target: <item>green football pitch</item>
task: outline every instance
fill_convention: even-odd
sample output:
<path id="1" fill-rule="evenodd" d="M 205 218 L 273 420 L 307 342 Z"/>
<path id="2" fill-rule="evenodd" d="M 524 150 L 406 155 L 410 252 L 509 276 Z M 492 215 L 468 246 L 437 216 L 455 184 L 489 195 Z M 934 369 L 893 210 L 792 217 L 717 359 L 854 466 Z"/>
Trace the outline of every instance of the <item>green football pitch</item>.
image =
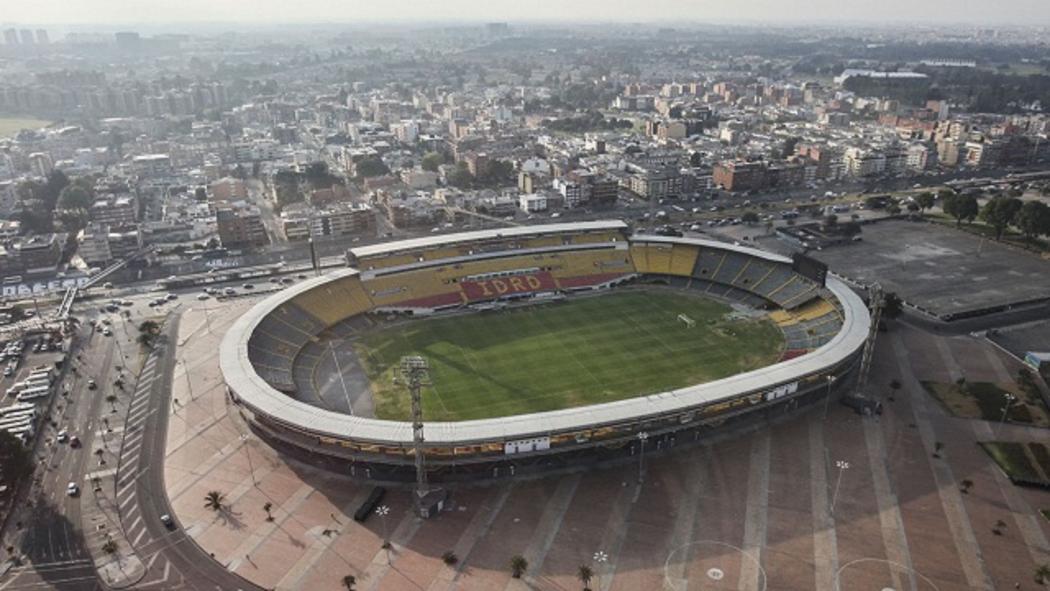
<path id="1" fill-rule="evenodd" d="M 779 359 L 784 337 L 769 320 L 731 317 L 731 307 L 703 297 L 665 289 L 633 290 L 504 310 L 409 321 L 362 335 L 353 345 L 371 381 L 377 419 L 406 420 L 411 416 L 407 388 L 396 380 L 398 363 L 404 355 L 423 355 L 430 363 L 430 384 L 422 390 L 425 421 L 459 421 L 555 410 L 623 399 L 709 381 L 772 364 Z M 692 329 L 677 318 L 681 313 L 696 322 Z"/>

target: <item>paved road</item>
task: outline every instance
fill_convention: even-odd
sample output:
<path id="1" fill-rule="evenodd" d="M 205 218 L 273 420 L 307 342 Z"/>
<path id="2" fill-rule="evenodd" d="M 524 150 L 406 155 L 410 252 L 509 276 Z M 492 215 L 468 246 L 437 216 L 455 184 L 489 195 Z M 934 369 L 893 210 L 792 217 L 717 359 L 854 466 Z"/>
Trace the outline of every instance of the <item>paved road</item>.
<path id="1" fill-rule="evenodd" d="M 160 515 L 173 515 L 164 486 L 163 474 L 168 418 L 179 316 L 175 313 L 166 324 L 163 342 L 147 360 L 140 375 L 126 425 L 117 482 L 117 500 L 125 533 L 139 557 L 147 567 L 146 575 L 135 585 L 135 589 L 219 591 L 250 590 L 260 589 L 226 570 L 223 566 L 206 555 L 192 542 L 179 526 L 169 529 L 160 522 Z"/>
<path id="2" fill-rule="evenodd" d="M 91 464 L 92 432 L 102 396 L 89 394 L 82 384 L 89 376 L 104 384 L 112 369 L 116 352 L 115 341 L 107 338 L 96 346 L 90 341 L 104 338 L 84 328 L 79 337 L 88 345 L 81 360 L 71 360 L 72 368 L 65 379 L 70 397 L 57 396 L 50 415 L 56 426 L 45 425 L 36 454 L 42 459 L 34 477 L 35 482 L 29 496 L 32 505 L 19 546 L 28 563 L 15 568 L 6 576 L 0 578 L 0 587 L 3 591 L 50 588 L 65 591 L 86 591 L 100 589 L 81 528 L 81 497 L 71 497 L 66 494 L 67 483 L 74 482 L 83 489 L 82 475 Z M 53 438 L 59 429 L 67 429 L 81 438 L 82 445 L 78 448 L 56 443 Z M 56 381 L 56 391 L 66 389 L 61 382 Z"/>

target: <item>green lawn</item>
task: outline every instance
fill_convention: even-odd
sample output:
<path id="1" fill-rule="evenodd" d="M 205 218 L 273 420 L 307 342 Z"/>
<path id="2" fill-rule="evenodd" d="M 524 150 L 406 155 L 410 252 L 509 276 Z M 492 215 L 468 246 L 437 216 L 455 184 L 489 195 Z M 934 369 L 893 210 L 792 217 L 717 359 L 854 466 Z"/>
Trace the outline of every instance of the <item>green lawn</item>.
<path id="1" fill-rule="evenodd" d="M 377 418 L 396 420 L 408 419 L 410 406 L 406 389 L 394 381 L 398 359 L 407 354 L 421 354 L 430 361 L 432 385 L 424 389 L 424 418 L 433 421 L 469 420 L 543 411 L 607 402 L 718 379 L 774 363 L 781 353 L 783 336 L 770 321 L 726 317 L 732 309 L 709 299 L 665 290 L 624 292 L 501 311 L 412 321 L 364 335 L 354 346 L 371 380 Z M 682 312 L 697 322 L 695 328 L 688 328 L 676 318 Z"/>
<path id="2" fill-rule="evenodd" d="M 41 120 L 29 118 L 8 118 L 0 117 L 0 138 L 4 137 L 13 136 L 23 129 L 37 129 L 49 125 L 50 121 Z"/>
<path id="3" fill-rule="evenodd" d="M 1038 398 L 1025 395 L 1016 390 L 1009 390 L 997 384 L 985 382 L 967 382 L 962 385 L 936 382 L 922 382 L 925 389 L 955 416 L 999 422 L 1005 419 L 1010 422 L 1046 427 L 1050 425 L 1050 417 Z M 1014 400 L 1007 406 L 1007 395 L 1014 395 Z M 1007 414 L 1003 416 L 1003 408 L 1007 408 Z"/>
<path id="4" fill-rule="evenodd" d="M 1040 443 L 994 442 L 980 442 L 981 446 L 1013 481 L 1027 483 L 1050 483 L 1050 478 L 1047 474 L 1050 468 L 1047 463 L 1047 449 Z"/>

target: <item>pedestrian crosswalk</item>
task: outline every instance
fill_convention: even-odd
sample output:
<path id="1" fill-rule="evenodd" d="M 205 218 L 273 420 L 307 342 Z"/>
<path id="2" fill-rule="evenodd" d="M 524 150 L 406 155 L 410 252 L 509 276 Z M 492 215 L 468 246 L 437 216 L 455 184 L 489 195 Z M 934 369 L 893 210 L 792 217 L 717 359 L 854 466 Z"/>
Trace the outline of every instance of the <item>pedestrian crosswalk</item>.
<path id="1" fill-rule="evenodd" d="M 148 357 L 141 370 L 127 410 L 126 420 L 120 432 L 123 434 L 117 470 L 114 481 L 115 500 L 124 537 L 142 562 L 145 572 L 136 588 L 175 590 L 186 588 L 184 579 L 163 554 L 163 549 L 170 542 L 165 535 L 155 539 L 147 525 L 147 520 L 158 519 L 157 515 L 144 515 L 139 494 L 140 484 L 150 468 L 144 449 L 147 421 L 156 411 L 154 392 L 155 383 L 162 377 L 158 367 L 158 355 L 155 351 Z"/>

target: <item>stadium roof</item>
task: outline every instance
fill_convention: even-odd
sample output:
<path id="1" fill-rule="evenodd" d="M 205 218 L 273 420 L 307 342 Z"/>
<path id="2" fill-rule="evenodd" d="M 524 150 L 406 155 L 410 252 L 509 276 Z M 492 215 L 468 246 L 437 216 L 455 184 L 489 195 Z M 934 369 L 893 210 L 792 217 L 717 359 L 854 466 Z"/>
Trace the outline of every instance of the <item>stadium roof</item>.
<path id="1" fill-rule="evenodd" d="M 838 333 L 826 344 L 805 355 L 762 368 L 706 383 L 655 394 L 606 403 L 555 411 L 458 422 L 426 422 L 426 441 L 438 445 L 521 439 L 601 425 L 635 421 L 640 417 L 686 411 L 703 404 L 767 390 L 778 385 L 791 383 L 846 361 L 864 345 L 870 329 L 870 316 L 862 299 L 839 279 L 829 275 L 826 286 L 842 305 L 844 323 Z M 279 306 L 295 296 L 333 280 L 358 273 L 353 269 L 345 269 L 310 279 L 272 295 L 253 307 L 238 319 L 227 333 L 220 346 L 220 366 L 226 383 L 239 398 L 257 413 L 316 436 L 408 446 L 412 441 L 412 423 L 353 416 L 311 406 L 275 389 L 254 371 L 248 355 L 248 340 L 257 325 Z M 636 241 L 698 244 L 747 254 L 781 262 L 789 262 L 786 258 L 750 248 L 712 241 L 646 235 L 631 239 Z M 428 244 L 439 244 L 429 239 Z"/>
<path id="2" fill-rule="evenodd" d="M 361 258 L 401 252 L 414 251 L 441 246 L 447 246 L 464 242 L 472 242 L 493 239 L 552 233 L 607 230 L 626 230 L 628 224 L 619 220 L 604 220 L 554 224 L 523 226 L 468 232 L 456 233 L 424 237 L 352 248 L 348 251 L 355 257 Z"/>

